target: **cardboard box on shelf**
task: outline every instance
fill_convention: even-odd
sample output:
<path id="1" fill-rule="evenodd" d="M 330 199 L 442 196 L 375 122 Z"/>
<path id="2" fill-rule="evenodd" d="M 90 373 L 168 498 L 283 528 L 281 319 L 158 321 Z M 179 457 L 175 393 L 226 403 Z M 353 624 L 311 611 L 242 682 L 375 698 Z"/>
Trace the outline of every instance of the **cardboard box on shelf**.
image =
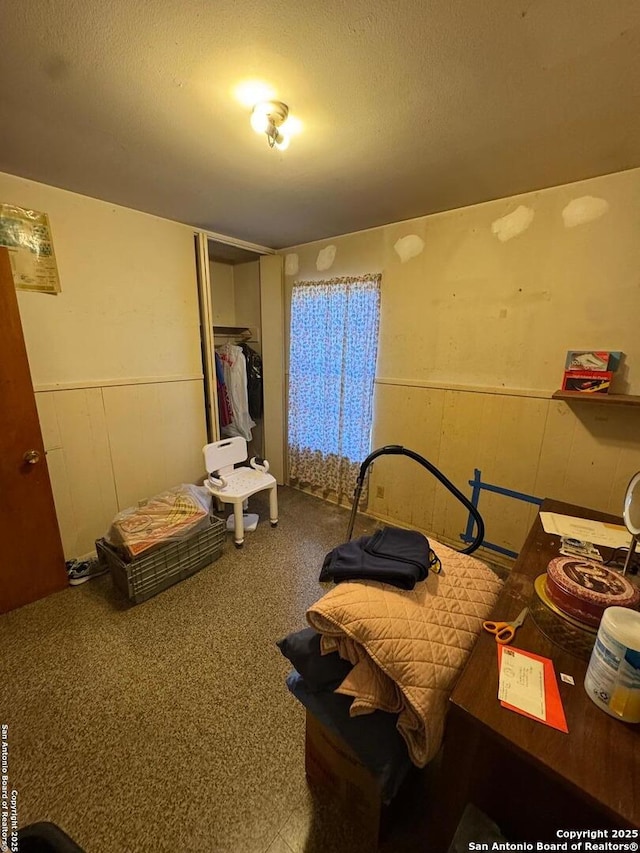
<path id="1" fill-rule="evenodd" d="M 565 364 L 565 371 L 572 371 L 615 372 L 618 368 L 622 359 L 623 353 L 619 351 L 568 351 Z"/>
<path id="2" fill-rule="evenodd" d="M 565 371 L 562 387 L 562 390 L 586 393 L 592 393 L 605 394 L 609 391 L 613 374 L 613 371 Z"/>

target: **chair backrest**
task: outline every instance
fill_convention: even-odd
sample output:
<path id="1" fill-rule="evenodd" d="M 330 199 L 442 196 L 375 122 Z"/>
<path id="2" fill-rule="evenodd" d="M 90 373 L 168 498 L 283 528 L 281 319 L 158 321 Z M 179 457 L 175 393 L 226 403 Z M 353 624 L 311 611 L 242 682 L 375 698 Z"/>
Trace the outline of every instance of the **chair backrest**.
<path id="1" fill-rule="evenodd" d="M 205 445 L 203 449 L 206 469 L 209 474 L 216 472 L 224 472 L 224 469 L 232 469 L 235 464 L 247 460 L 247 441 L 242 437 L 233 437 Z"/>

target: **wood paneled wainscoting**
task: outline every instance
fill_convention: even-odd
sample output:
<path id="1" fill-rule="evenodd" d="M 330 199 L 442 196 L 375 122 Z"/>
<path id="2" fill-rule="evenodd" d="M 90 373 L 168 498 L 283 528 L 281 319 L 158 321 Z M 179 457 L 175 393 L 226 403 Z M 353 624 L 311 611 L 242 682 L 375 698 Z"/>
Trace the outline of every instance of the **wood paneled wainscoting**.
<path id="1" fill-rule="evenodd" d="M 468 496 L 475 468 L 482 470 L 482 481 L 541 498 L 551 495 L 560 500 L 619 515 L 629 479 L 640 467 L 640 408 L 571 404 L 551 399 L 552 392 L 458 386 L 452 387 L 406 380 L 379 378 L 376 382 L 372 447 L 399 443 L 427 457 Z M 429 474 L 406 458 L 395 457 L 378 459 L 372 469 L 369 493 L 369 511 L 378 518 L 403 523 L 457 544 L 466 527 L 467 514 Z M 479 507 L 487 528 L 486 540 L 518 553 L 537 514 L 537 507 L 501 495 L 482 492 Z"/>

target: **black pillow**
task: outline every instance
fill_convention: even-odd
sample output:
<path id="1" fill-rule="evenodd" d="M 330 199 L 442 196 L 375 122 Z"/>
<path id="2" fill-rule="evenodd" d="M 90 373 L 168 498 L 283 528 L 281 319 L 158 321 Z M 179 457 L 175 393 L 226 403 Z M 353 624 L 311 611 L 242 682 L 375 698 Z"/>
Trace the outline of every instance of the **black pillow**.
<path id="1" fill-rule="evenodd" d="M 352 664 L 339 656 L 336 651 L 322 656 L 320 648 L 321 635 L 311 628 L 307 628 L 291 634 L 276 643 L 281 652 L 292 664 L 297 671 L 304 678 L 307 688 L 311 692 L 327 691 L 331 692 L 338 687 L 352 668 Z"/>

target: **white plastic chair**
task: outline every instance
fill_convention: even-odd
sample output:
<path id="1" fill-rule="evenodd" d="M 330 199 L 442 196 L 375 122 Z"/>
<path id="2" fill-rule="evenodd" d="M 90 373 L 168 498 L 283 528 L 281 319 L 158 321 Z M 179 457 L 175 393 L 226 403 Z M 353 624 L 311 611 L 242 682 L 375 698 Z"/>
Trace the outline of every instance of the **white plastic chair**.
<path id="1" fill-rule="evenodd" d="M 202 483 L 212 495 L 221 502 L 233 504 L 234 512 L 234 539 L 236 547 L 241 547 L 244 542 L 244 530 L 243 505 L 251 495 L 269 488 L 270 522 L 272 527 L 276 527 L 278 522 L 277 483 L 274 477 L 268 473 L 269 465 L 266 460 L 257 461 L 255 456 L 250 461 L 250 467 L 233 467 L 237 463 L 247 460 L 247 441 L 241 437 L 234 437 L 205 445 L 203 450 L 208 477 Z"/>

